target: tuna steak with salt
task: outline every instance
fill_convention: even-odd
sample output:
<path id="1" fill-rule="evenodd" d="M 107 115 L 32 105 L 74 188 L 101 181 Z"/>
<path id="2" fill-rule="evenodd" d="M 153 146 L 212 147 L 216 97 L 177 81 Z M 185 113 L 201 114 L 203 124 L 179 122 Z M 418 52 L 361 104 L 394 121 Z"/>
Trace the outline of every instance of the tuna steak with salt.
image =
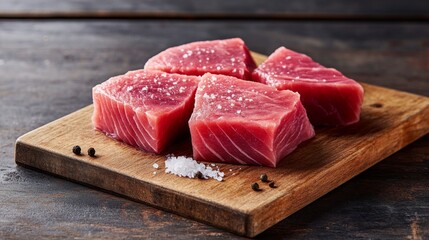
<path id="1" fill-rule="evenodd" d="M 360 113 L 363 100 L 363 88 L 355 81 L 345 76 L 337 70 L 332 68 L 327 68 L 315 62 L 309 57 L 303 54 L 298 53 L 282 47 L 277 50 L 253 72 L 252 79 L 275 87 L 280 90 L 286 89 L 300 93 L 302 102 L 307 111 L 308 116 L 313 125 L 347 125 L 355 123 L 359 120 Z"/>
<path id="2" fill-rule="evenodd" d="M 194 111 L 189 121 L 189 125 L 192 139 L 193 155 L 196 160 L 241 164 L 260 165 L 274 167 L 287 155 L 291 152 L 302 142 L 314 136 L 314 130 L 307 117 L 306 112 L 300 101 L 300 95 L 289 90 L 281 91 L 260 83 L 241 80 L 230 76 L 206 74 L 202 77 L 197 90 Z"/>
<path id="3" fill-rule="evenodd" d="M 128 144 L 149 152 L 159 153 L 182 132 L 188 129 L 187 122 L 192 112 L 194 101 L 194 97 L 198 82 L 198 77 L 164 73 L 159 71 L 136 70 L 123 75 L 114 77 L 94 87 L 93 92 L 94 111 L 92 120 L 95 128 L 118 140 L 122 141 Z"/>
<path id="4" fill-rule="evenodd" d="M 231 39 L 194 42 L 170 48 L 156 55 L 147 61 L 144 68 L 147 69 L 159 70 L 172 73 L 177 73 L 189 75 L 202 75 L 207 72 L 232 76 L 242 79 L 250 79 L 252 71 L 256 68 L 256 64 L 251 56 L 249 51 L 243 40 L 239 38 L 233 38 Z"/>

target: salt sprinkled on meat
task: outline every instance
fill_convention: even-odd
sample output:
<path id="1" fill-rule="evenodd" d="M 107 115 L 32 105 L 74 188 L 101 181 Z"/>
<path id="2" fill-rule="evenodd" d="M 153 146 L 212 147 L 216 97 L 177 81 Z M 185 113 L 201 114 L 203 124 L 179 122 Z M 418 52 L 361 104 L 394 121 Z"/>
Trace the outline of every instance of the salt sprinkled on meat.
<path id="1" fill-rule="evenodd" d="M 152 166 L 154 167 L 152 168 L 158 169 L 159 167 L 160 166 L 156 163 L 155 162 Z"/>
<path id="2" fill-rule="evenodd" d="M 250 80 L 252 71 L 256 68 L 256 64 L 250 55 L 250 53 L 243 40 L 237 38 L 229 39 L 209 41 L 202 41 L 190 43 L 179 46 L 169 48 L 162 52 L 152 57 L 145 65 L 144 69 L 149 70 L 160 70 L 164 72 L 184 74 L 189 75 L 200 76 L 208 72 L 217 74 L 230 75 L 242 79 Z"/>
<path id="3" fill-rule="evenodd" d="M 224 177 L 224 173 L 218 170 L 213 170 L 212 167 L 206 165 L 202 163 L 199 163 L 193 159 L 188 157 L 182 156 L 167 155 L 167 158 L 165 162 L 165 172 L 173 174 L 182 177 L 195 178 L 198 172 L 201 172 L 203 178 L 205 179 L 212 178 L 218 181 L 222 181 L 223 177 Z"/>

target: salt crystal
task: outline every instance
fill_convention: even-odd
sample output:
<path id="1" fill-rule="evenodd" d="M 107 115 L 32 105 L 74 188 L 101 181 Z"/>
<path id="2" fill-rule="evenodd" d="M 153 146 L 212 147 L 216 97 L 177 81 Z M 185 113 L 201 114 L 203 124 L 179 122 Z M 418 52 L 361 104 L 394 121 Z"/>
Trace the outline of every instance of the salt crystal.
<path id="1" fill-rule="evenodd" d="M 154 170 L 153 175 L 156 175 L 156 171 L 155 172 Z"/>
<path id="2" fill-rule="evenodd" d="M 216 69 L 219 70 L 222 68 L 219 66 L 217 66 Z"/>
<path id="3" fill-rule="evenodd" d="M 129 91 L 133 90 L 133 86 L 128 86 L 126 90 L 129 92 Z"/>
<path id="4" fill-rule="evenodd" d="M 188 54 L 184 54 L 183 57 L 183 58 L 187 58 L 188 56 Z"/>
<path id="5" fill-rule="evenodd" d="M 222 106 L 219 104 L 218 103 L 217 107 L 219 110 L 222 109 Z"/>
<path id="6" fill-rule="evenodd" d="M 290 60 L 291 58 L 291 56 L 287 56 L 286 59 L 286 60 Z"/>
<path id="7" fill-rule="evenodd" d="M 236 111 L 238 115 L 239 114 L 241 113 L 241 110 L 238 110 Z"/>
<path id="8" fill-rule="evenodd" d="M 155 162 L 152 166 L 154 167 L 152 168 L 158 169 L 159 167 L 160 166 L 156 163 Z"/>
<path id="9" fill-rule="evenodd" d="M 180 156 L 168 155 L 165 164 L 165 172 L 176 175 L 182 177 L 195 178 L 197 173 L 201 172 L 203 178 L 205 179 L 212 178 L 218 181 L 223 181 L 224 173 L 218 170 L 213 170 L 210 166 L 206 166 L 204 163 L 199 163 L 193 159 L 184 156 Z"/>

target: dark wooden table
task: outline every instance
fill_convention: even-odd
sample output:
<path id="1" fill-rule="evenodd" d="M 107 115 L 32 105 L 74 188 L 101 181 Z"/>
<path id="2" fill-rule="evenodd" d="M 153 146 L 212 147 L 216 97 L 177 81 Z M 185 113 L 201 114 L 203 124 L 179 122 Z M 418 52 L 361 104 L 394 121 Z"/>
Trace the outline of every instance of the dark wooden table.
<path id="1" fill-rule="evenodd" d="M 253 51 L 268 54 L 281 45 L 306 53 L 324 65 L 335 67 L 356 80 L 423 95 L 429 96 L 429 2 L 413 0 L 405 1 L 334 1 L 322 4 L 318 1 L 264 1 L 159 1 L 105 1 L 1 0 L 0 6 L 0 238 L 36 239 L 41 238 L 165 238 L 184 239 L 195 238 L 220 239 L 240 237 L 218 229 L 126 199 L 15 165 L 14 160 L 14 142 L 18 136 L 91 103 L 91 87 L 114 75 L 142 67 L 149 57 L 170 46 L 197 40 L 236 37 L 242 37 Z M 258 236 L 259 238 L 322 239 L 429 239 L 429 136 L 426 135 Z"/>

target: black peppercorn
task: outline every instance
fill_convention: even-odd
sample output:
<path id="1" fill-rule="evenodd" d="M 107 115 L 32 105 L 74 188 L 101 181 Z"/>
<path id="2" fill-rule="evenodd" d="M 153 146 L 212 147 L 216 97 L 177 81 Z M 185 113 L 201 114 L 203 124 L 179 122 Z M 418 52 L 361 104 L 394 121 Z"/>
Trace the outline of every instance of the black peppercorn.
<path id="1" fill-rule="evenodd" d="M 91 148 L 88 149 L 88 155 L 92 157 L 96 156 L 95 155 L 95 149 L 91 147 Z"/>
<path id="2" fill-rule="evenodd" d="M 204 179 L 203 174 L 199 171 L 195 174 L 195 178 L 202 179 Z"/>
<path id="3" fill-rule="evenodd" d="M 81 150 L 80 146 L 76 145 L 77 146 L 74 146 L 72 150 L 74 154 L 79 155 L 81 154 Z"/>
<path id="4" fill-rule="evenodd" d="M 263 182 L 268 182 L 268 178 L 267 174 L 263 174 L 260 176 L 260 180 Z"/>
<path id="5" fill-rule="evenodd" d="M 251 188 L 255 191 L 261 191 L 260 187 L 259 189 L 259 184 L 257 183 L 253 183 L 251 186 Z"/>
<path id="6" fill-rule="evenodd" d="M 272 181 L 269 183 L 269 187 L 273 188 L 277 188 L 277 186 L 276 186 L 274 181 Z"/>

